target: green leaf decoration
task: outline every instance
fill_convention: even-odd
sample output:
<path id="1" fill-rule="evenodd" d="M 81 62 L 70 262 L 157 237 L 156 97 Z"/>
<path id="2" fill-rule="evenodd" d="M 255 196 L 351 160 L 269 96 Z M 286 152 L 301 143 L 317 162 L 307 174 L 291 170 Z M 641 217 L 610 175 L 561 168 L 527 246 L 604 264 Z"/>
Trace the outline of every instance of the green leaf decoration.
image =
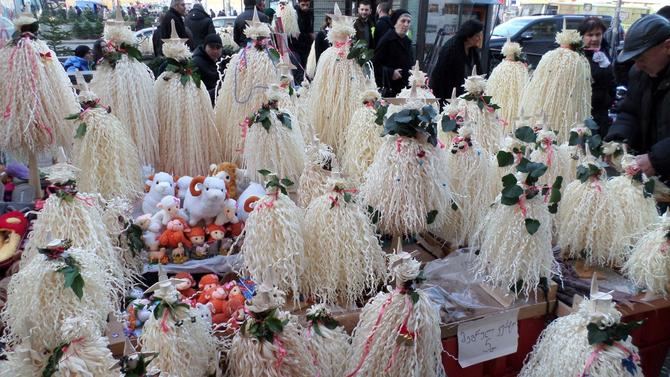
<path id="1" fill-rule="evenodd" d="M 512 153 L 504 151 L 499 151 L 496 155 L 499 167 L 504 167 L 512 165 L 514 162 L 514 156 Z"/>
<path id="2" fill-rule="evenodd" d="M 75 137 L 76 139 L 80 139 L 84 137 L 86 133 L 87 129 L 87 127 L 86 123 L 80 123 L 76 131 Z"/>
<path id="3" fill-rule="evenodd" d="M 427 224 L 431 224 L 435 221 L 436 217 L 438 214 L 438 210 L 431 210 L 427 215 Z"/>
<path id="4" fill-rule="evenodd" d="M 275 49 L 270 47 L 269 49 L 268 47 L 268 54 L 272 62 L 275 66 L 279 63 L 280 59 L 280 55 L 278 51 L 278 50 Z"/>
<path id="5" fill-rule="evenodd" d="M 437 125 L 433 120 L 437 114 L 432 106 L 428 105 L 419 110 L 415 109 L 405 109 L 399 112 L 392 114 L 384 123 L 384 131 L 382 136 L 389 135 L 397 135 L 407 137 L 416 138 L 419 132 L 423 132 L 429 135 L 428 139 L 433 146 L 437 146 Z M 431 119 L 428 122 L 421 119 Z"/>
<path id="6" fill-rule="evenodd" d="M 478 100 L 477 103 L 477 107 L 478 105 L 479 110 L 483 110 L 485 106 L 485 104 L 482 100 Z"/>
<path id="7" fill-rule="evenodd" d="M 320 336 L 322 337 L 324 336 L 320 329 L 319 323 L 315 321 L 313 322 L 312 323 L 312 327 L 315 333 Z"/>
<path id="8" fill-rule="evenodd" d="M 352 199 L 352 195 L 350 194 L 351 193 L 345 192 L 343 196 L 344 200 L 346 203 L 350 203 Z"/>
<path id="9" fill-rule="evenodd" d="M 191 75 L 191 77 L 195 84 L 197 88 L 200 88 L 202 80 L 200 74 L 197 72 L 193 72 Z"/>
<path id="10" fill-rule="evenodd" d="M 558 209 L 558 203 L 553 203 L 548 206 L 549 213 L 554 214 L 556 214 Z"/>
<path id="11" fill-rule="evenodd" d="M 505 187 L 502 191 L 501 204 L 506 205 L 516 205 L 519 201 L 519 197 L 525 192 L 520 186 L 516 185 Z"/>
<path id="12" fill-rule="evenodd" d="M 124 236 L 126 237 L 128 249 L 130 250 L 133 256 L 139 255 L 146 247 L 142 236 L 143 232 L 142 228 L 135 224 L 131 222 L 125 224 L 125 229 Z"/>
<path id="13" fill-rule="evenodd" d="M 190 77 L 186 75 L 182 75 L 180 78 L 180 81 L 183 86 L 186 86 L 188 82 L 190 79 Z"/>
<path id="14" fill-rule="evenodd" d="M 63 349 L 69 345 L 69 343 L 62 343 L 55 348 L 55 349 L 51 351 L 51 355 L 49 357 L 46 365 L 42 372 L 42 377 L 51 377 L 59 370 L 58 366 L 59 362 L 63 355 Z"/>
<path id="15" fill-rule="evenodd" d="M 601 329 L 599 325 L 595 323 L 590 323 L 587 325 L 588 335 L 588 340 L 590 345 L 594 345 L 603 344 L 611 346 L 616 342 L 624 340 L 627 338 L 632 330 L 642 325 L 644 321 L 636 321 L 627 324 L 625 323 L 617 323 L 609 327 Z"/>
<path id="16" fill-rule="evenodd" d="M 600 135 L 598 133 L 587 138 L 586 143 L 589 147 L 590 152 L 593 156 L 598 157 L 602 154 L 602 139 Z"/>
<path id="17" fill-rule="evenodd" d="M 368 65 L 367 63 L 371 60 L 374 55 L 374 50 L 368 49 L 367 46 L 367 42 L 364 40 L 357 40 L 350 49 L 346 59 L 354 60 L 360 66 L 364 68 Z"/>
<path id="18" fill-rule="evenodd" d="M 508 187 L 513 186 L 517 184 L 517 180 L 514 174 L 508 174 L 503 177 L 502 178 L 503 187 Z"/>
<path id="19" fill-rule="evenodd" d="M 292 124 L 290 115 L 286 113 L 280 113 L 281 116 L 279 118 L 281 122 L 286 128 L 291 129 L 292 129 Z"/>
<path id="20" fill-rule="evenodd" d="M 601 169 L 597 166 L 593 164 L 589 164 L 586 166 L 580 164 L 577 168 L 577 177 L 583 184 L 587 181 L 592 177 L 597 178 L 601 173 Z"/>
<path id="21" fill-rule="evenodd" d="M 121 43 L 121 48 L 124 49 L 129 57 L 139 61 L 141 61 L 142 57 L 142 55 L 140 51 L 135 47 L 131 45 L 125 43 Z"/>
<path id="22" fill-rule="evenodd" d="M 568 143 L 570 146 L 574 146 L 583 144 L 583 137 L 578 134 L 577 132 L 573 131 L 571 131 L 569 137 Z"/>
<path id="23" fill-rule="evenodd" d="M 515 130 L 515 137 L 520 140 L 527 143 L 535 143 L 536 141 L 537 136 L 533 129 L 531 127 L 527 126 L 523 126 Z"/>
<path id="24" fill-rule="evenodd" d="M 376 110 L 376 114 L 375 123 L 379 125 L 384 125 L 384 119 L 388 110 L 388 105 L 382 105 L 377 102 L 378 106 Z"/>
<path id="25" fill-rule="evenodd" d="M 282 180 L 281 178 L 281 184 L 287 187 L 290 186 L 294 185 L 294 182 L 287 178 L 283 178 Z"/>
<path id="26" fill-rule="evenodd" d="M 643 188 L 643 192 L 644 198 L 648 198 L 652 196 L 653 196 L 655 189 L 655 181 L 651 179 L 644 184 Z"/>
<path id="27" fill-rule="evenodd" d="M 64 119 L 69 120 L 75 120 L 80 118 L 80 114 L 82 113 L 74 113 L 69 115 Z"/>
<path id="28" fill-rule="evenodd" d="M 268 132 L 269 132 L 271 125 L 271 121 L 270 119 L 266 117 L 261 122 L 262 127 Z"/>
<path id="29" fill-rule="evenodd" d="M 562 186 L 563 181 L 563 177 L 562 176 L 558 176 L 552 185 L 549 200 L 550 203 L 556 203 L 560 202 L 561 198 L 561 194 L 560 190 Z"/>
<path id="30" fill-rule="evenodd" d="M 410 297 L 413 304 L 416 305 L 418 302 L 420 297 L 417 291 L 416 290 L 412 290 L 410 293 Z"/>
<path id="31" fill-rule="evenodd" d="M 85 283 L 82 275 L 81 274 L 80 267 L 77 261 L 73 257 L 69 255 L 64 254 L 59 258 L 56 259 L 65 263 L 65 266 L 59 268 L 55 271 L 62 273 L 64 277 L 64 286 L 67 288 L 71 288 L 80 301 L 83 296 L 83 290 Z"/>
<path id="32" fill-rule="evenodd" d="M 592 134 L 597 134 L 600 128 L 596 122 L 592 118 L 588 118 L 584 120 L 584 126 L 588 128 L 588 129 L 592 131 Z"/>
<path id="33" fill-rule="evenodd" d="M 451 207 L 452 210 L 457 211 L 459 209 L 458 205 L 454 202 L 452 202 Z"/>
<path id="34" fill-rule="evenodd" d="M 261 170 L 256 171 L 260 174 L 265 177 L 266 176 L 270 174 L 271 172 L 269 170 L 263 169 L 259 169 Z"/>
<path id="35" fill-rule="evenodd" d="M 456 132 L 458 128 L 458 124 L 456 120 L 457 119 L 451 119 L 451 118 L 447 116 L 443 116 L 441 122 L 441 127 L 442 131 L 446 133 L 451 132 Z"/>
<path id="36" fill-rule="evenodd" d="M 531 235 L 535 234 L 538 230 L 540 226 L 540 222 L 538 220 L 530 218 L 526 218 L 524 221 L 526 229 L 530 235 Z"/>

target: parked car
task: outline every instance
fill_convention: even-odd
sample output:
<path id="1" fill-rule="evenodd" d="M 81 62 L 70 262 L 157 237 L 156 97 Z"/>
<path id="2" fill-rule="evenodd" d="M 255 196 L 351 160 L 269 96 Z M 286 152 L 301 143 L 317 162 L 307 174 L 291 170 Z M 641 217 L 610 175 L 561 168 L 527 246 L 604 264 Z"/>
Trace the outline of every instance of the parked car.
<path id="1" fill-rule="evenodd" d="M 153 56 L 153 47 L 152 38 L 154 31 L 158 28 L 154 27 L 148 27 L 150 28 L 145 28 L 135 32 L 135 36 L 137 39 L 138 44 L 138 48 L 143 56 Z"/>
<path id="2" fill-rule="evenodd" d="M 565 18 L 567 29 L 576 29 L 586 17 L 590 17 L 594 15 L 542 15 L 538 16 L 532 16 L 518 17 L 510 20 L 495 27 L 489 42 L 489 52 L 490 56 L 489 71 L 493 69 L 503 58 L 501 52 L 502 47 L 508 37 L 513 41 L 521 45 L 530 65 L 534 67 L 538 64 L 542 56 L 545 53 L 558 47 L 555 41 L 556 33 L 563 30 L 563 22 Z M 612 16 L 596 16 L 601 18 L 608 28 L 612 20 Z"/>
<path id="3" fill-rule="evenodd" d="M 229 26 L 233 28 L 236 17 L 234 16 L 223 16 L 221 17 L 216 17 L 212 19 L 213 21 L 214 26 L 217 31 L 222 28 Z"/>

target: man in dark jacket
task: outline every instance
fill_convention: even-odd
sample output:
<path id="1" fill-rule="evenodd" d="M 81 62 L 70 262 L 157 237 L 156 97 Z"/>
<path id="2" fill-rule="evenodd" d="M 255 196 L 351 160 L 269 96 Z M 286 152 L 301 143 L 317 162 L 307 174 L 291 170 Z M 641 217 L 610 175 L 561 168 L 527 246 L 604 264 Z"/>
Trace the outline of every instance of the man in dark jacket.
<path id="1" fill-rule="evenodd" d="M 618 56 L 619 61 L 635 60 L 635 64 L 629 75 L 629 89 L 626 97 L 619 107 L 617 117 L 606 137 L 605 141 L 619 141 L 624 142 L 637 153 L 636 161 L 643 172 L 649 176 L 658 175 L 665 184 L 670 184 L 670 21 L 658 15 L 648 15 L 635 22 L 631 27 L 625 37 L 623 52 Z"/>
<path id="2" fill-rule="evenodd" d="M 222 56 L 223 47 L 221 38 L 215 33 L 213 33 L 206 36 L 202 45 L 197 47 L 193 54 L 193 61 L 198 70 L 203 83 L 208 91 L 213 104 L 214 103 L 215 91 L 221 70 L 217 65 Z"/>
<path id="3" fill-rule="evenodd" d="M 246 46 L 246 38 L 243 32 L 247 25 L 246 21 L 249 21 L 253 19 L 254 8 L 257 8 L 258 13 L 258 17 L 260 21 L 265 23 L 269 23 L 269 19 L 263 12 L 261 8 L 265 6 L 259 7 L 257 6 L 262 2 L 264 5 L 264 0 L 244 0 L 245 10 L 240 14 L 239 14 L 235 20 L 233 34 L 233 39 L 238 45 L 242 47 Z"/>
<path id="4" fill-rule="evenodd" d="M 375 49 L 375 40 L 373 34 L 373 30 L 375 26 L 373 21 L 371 17 L 371 4 L 370 0 L 360 0 L 358 3 L 358 17 L 354 23 L 354 27 L 356 31 L 355 38 L 357 40 L 363 40 L 367 41 L 368 47 L 370 49 Z"/>
<path id="5" fill-rule="evenodd" d="M 385 1 L 386 2 L 379 3 L 377 7 L 377 14 L 378 18 L 373 35 L 373 39 L 378 43 L 382 38 L 387 31 L 393 29 L 394 25 L 392 24 L 390 15 L 391 6 L 391 2 Z"/>
<path id="6" fill-rule="evenodd" d="M 185 21 L 185 26 L 192 32 L 193 44 L 196 48 L 201 45 L 207 35 L 215 33 L 214 25 L 211 17 L 204 9 L 200 3 L 195 3 L 190 11 L 189 11 Z"/>
<path id="7" fill-rule="evenodd" d="M 295 56 L 295 60 L 299 63 L 298 68 L 293 73 L 294 76 L 297 82 L 301 82 L 304 75 L 304 67 L 306 67 L 308 57 L 314 37 L 314 13 L 309 0 L 299 0 L 297 5 L 295 8 L 297 13 L 299 30 L 300 32 L 297 38 L 290 38 L 289 45 Z"/>
<path id="8" fill-rule="evenodd" d="M 172 0 L 170 9 L 165 14 L 158 28 L 154 34 L 157 34 L 161 37 L 156 40 L 155 51 L 156 56 L 162 56 L 162 39 L 170 39 L 172 26 L 170 25 L 173 19 L 175 22 L 175 28 L 177 33 L 180 38 L 188 39 L 187 44 L 192 51 L 194 47 L 192 39 L 188 32 L 184 23 L 183 17 L 186 13 L 186 8 L 184 0 Z"/>

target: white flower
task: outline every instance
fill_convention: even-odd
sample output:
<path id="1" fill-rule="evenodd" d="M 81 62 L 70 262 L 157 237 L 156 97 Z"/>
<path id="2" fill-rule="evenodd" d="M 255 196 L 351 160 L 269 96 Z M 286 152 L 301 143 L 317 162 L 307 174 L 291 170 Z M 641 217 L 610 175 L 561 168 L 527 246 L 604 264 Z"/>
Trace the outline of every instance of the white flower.
<path id="1" fill-rule="evenodd" d="M 463 85 L 464 88 L 467 93 L 476 95 L 483 94 L 486 89 L 486 80 L 483 75 L 474 75 L 476 76 L 471 76 L 466 79 Z"/>
<path id="2" fill-rule="evenodd" d="M 613 142 L 604 142 L 603 144 L 602 151 L 604 155 L 613 155 L 618 152 L 622 150 L 622 145 L 621 143 L 612 141 Z"/>
<path id="3" fill-rule="evenodd" d="M 181 40 L 166 40 L 162 48 L 163 53 L 166 57 L 171 58 L 177 61 L 184 61 L 190 58 L 192 55 L 187 45 Z"/>
<path id="4" fill-rule="evenodd" d="M 553 131 L 549 130 L 545 130 L 543 129 L 537 132 L 537 138 L 539 142 L 543 142 L 545 140 L 549 140 L 553 143 L 556 139 L 556 135 Z"/>
<path id="5" fill-rule="evenodd" d="M 407 252 L 399 252 L 401 253 L 394 254 L 390 256 L 390 267 L 392 274 L 395 278 L 396 284 L 402 283 L 414 280 L 419 276 L 421 265 L 421 263 L 415 259 Z"/>
<path id="6" fill-rule="evenodd" d="M 503 140 L 501 147 L 501 150 L 510 152 L 517 148 L 519 150 L 524 147 L 523 142 L 515 138 L 510 136 L 506 136 Z"/>
<path id="7" fill-rule="evenodd" d="M 306 314 L 308 316 L 315 316 L 330 315 L 330 311 L 329 310 L 325 304 L 315 304 L 308 308 Z"/>
<path id="8" fill-rule="evenodd" d="M 110 25 L 106 25 L 104 31 L 103 37 L 105 41 L 109 41 L 113 43 L 117 46 L 121 46 L 121 43 L 125 43 L 131 45 L 135 45 L 137 41 L 135 36 L 128 26 Z"/>
<path id="9" fill-rule="evenodd" d="M 501 51 L 503 55 L 504 56 L 508 59 L 513 61 L 516 57 L 521 55 L 522 51 L 520 44 L 515 42 L 506 42 L 503 46 Z"/>
<path id="10" fill-rule="evenodd" d="M 285 301 L 285 293 L 273 286 L 264 283 L 257 287 L 256 293 L 247 306 L 248 310 L 255 313 L 260 313 L 282 306 Z"/>
<path id="11" fill-rule="evenodd" d="M 565 29 L 557 34 L 555 40 L 560 46 L 569 46 L 574 44 L 578 44 L 582 42 L 582 38 L 578 31 L 573 29 Z"/>
<path id="12" fill-rule="evenodd" d="M 592 134 L 590 129 L 582 126 L 583 127 L 575 127 L 570 130 L 570 132 L 575 132 L 579 135 L 587 136 L 591 136 Z"/>
<path id="13" fill-rule="evenodd" d="M 380 96 L 379 92 L 375 89 L 370 89 L 363 91 L 360 96 L 360 98 L 362 102 L 369 101 L 373 101 L 377 100 L 381 97 Z"/>

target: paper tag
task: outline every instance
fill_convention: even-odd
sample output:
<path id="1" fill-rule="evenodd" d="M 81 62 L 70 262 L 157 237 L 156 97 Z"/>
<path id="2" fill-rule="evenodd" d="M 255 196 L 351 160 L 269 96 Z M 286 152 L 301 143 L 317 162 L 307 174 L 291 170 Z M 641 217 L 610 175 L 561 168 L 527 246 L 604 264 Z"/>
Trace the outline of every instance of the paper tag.
<path id="1" fill-rule="evenodd" d="M 484 318 L 480 320 L 470 321 L 459 325 L 458 330 L 458 357 L 460 366 L 464 368 L 472 365 L 517 352 L 518 342 L 518 308 L 496 315 Z"/>

